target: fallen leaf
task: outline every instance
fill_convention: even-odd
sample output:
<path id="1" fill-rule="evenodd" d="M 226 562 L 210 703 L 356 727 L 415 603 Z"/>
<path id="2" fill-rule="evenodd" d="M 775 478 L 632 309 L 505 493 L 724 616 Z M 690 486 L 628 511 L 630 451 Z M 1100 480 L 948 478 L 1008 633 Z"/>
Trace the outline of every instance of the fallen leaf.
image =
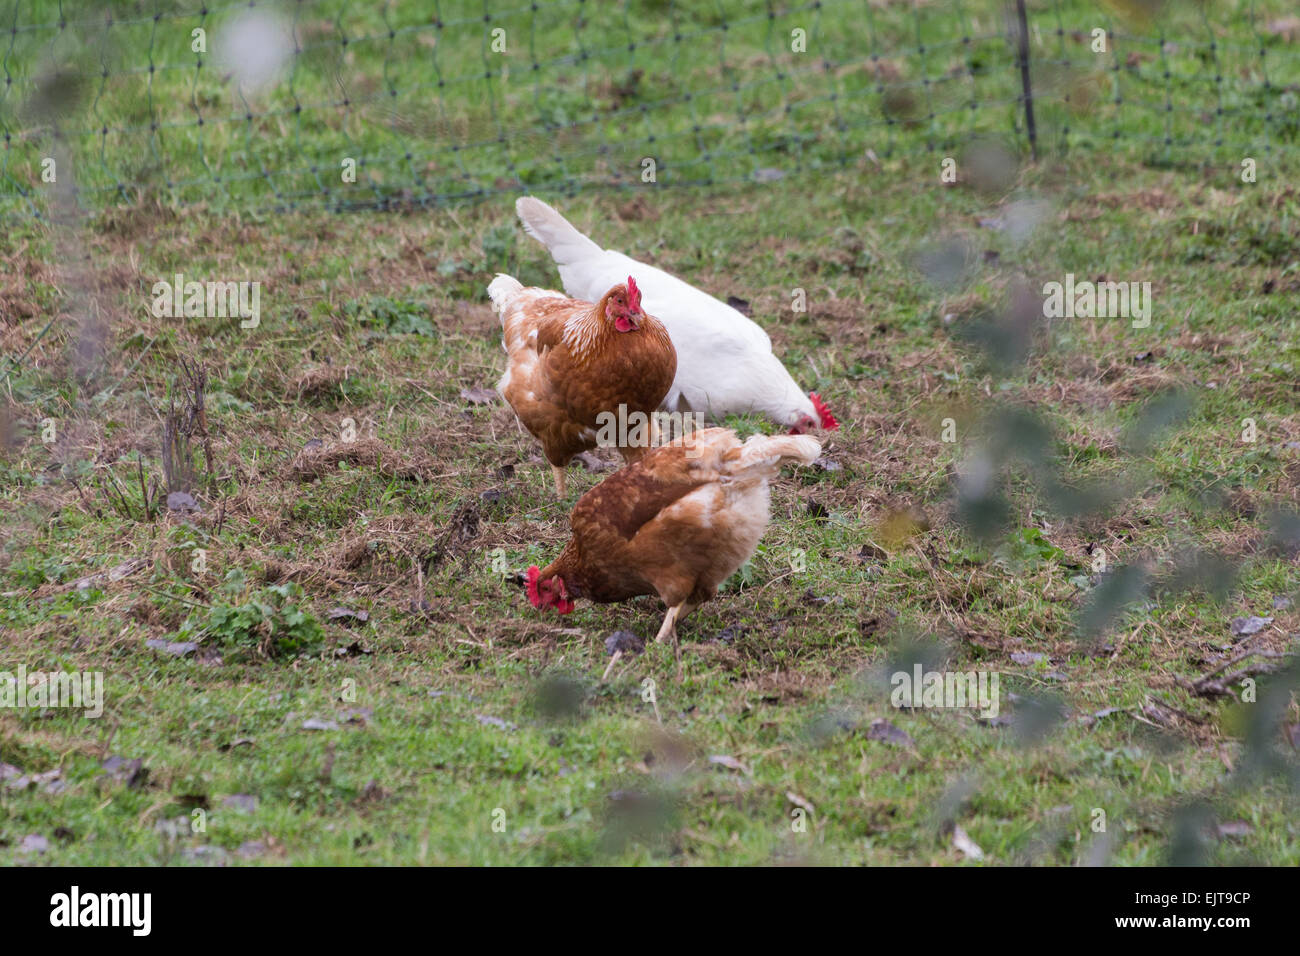
<path id="1" fill-rule="evenodd" d="M 102 771 L 111 778 L 130 787 L 135 787 L 144 782 L 148 776 L 148 770 L 144 768 L 141 758 L 129 759 L 114 755 L 103 761 L 101 765 Z"/>
<path id="2" fill-rule="evenodd" d="M 710 764 L 741 772 L 747 776 L 751 775 L 751 770 L 743 763 L 737 759 L 728 755 L 712 755 L 707 758 Z"/>
<path id="3" fill-rule="evenodd" d="M 236 852 L 238 856 L 244 859 L 252 859 L 264 855 L 267 851 L 266 845 L 260 841 L 246 841 L 240 846 Z"/>
<path id="4" fill-rule="evenodd" d="M 246 794 L 235 794 L 224 797 L 222 801 L 222 806 L 244 813 L 252 813 L 256 810 L 257 802 L 256 797 Z"/>
<path id="5" fill-rule="evenodd" d="M 355 610 L 341 606 L 333 608 L 327 612 L 326 616 L 328 620 L 347 625 L 367 622 L 369 618 L 368 612 L 361 610 Z"/>
<path id="6" fill-rule="evenodd" d="M 181 856 L 188 860 L 216 865 L 225 865 L 229 855 L 223 848 L 206 845 L 183 849 Z"/>
<path id="7" fill-rule="evenodd" d="M 358 641 L 354 641 L 347 645 L 336 648 L 334 652 L 335 657 L 340 657 L 367 656 L 373 653 L 370 649 L 362 647 Z"/>
<path id="8" fill-rule="evenodd" d="M 190 836 L 193 831 L 192 821 L 189 816 L 181 815 L 173 818 L 162 818 L 156 821 L 154 828 L 155 832 L 169 839 L 177 840 Z"/>
<path id="9" fill-rule="evenodd" d="M 866 735 L 868 739 L 880 741 L 903 747 L 913 748 L 916 744 L 909 734 L 897 727 L 884 718 L 874 718 L 869 726 Z"/>
<path id="10" fill-rule="evenodd" d="M 46 772 L 28 775 L 22 774 L 8 784 L 11 789 L 22 790 L 32 787 L 40 787 L 47 794 L 56 795 L 64 791 L 68 785 L 62 780 L 62 771 L 59 767 Z"/>
<path id="11" fill-rule="evenodd" d="M 1010 654 L 1011 662 L 1022 665 L 1027 665 L 1039 662 L 1045 658 L 1044 654 L 1036 652 L 1014 652 Z"/>
<path id="12" fill-rule="evenodd" d="M 55 593 L 61 593 L 72 590 L 85 590 L 94 585 L 113 583 L 151 564 L 150 560 L 142 558 L 134 558 L 121 563 L 105 571 L 85 576 L 57 589 Z"/>
<path id="13" fill-rule="evenodd" d="M 981 717 L 977 718 L 977 723 L 996 728 L 1015 726 L 1015 719 L 1013 715 L 1005 714 L 1000 714 L 990 718 L 985 718 Z"/>
<path id="14" fill-rule="evenodd" d="M 47 838 L 39 834 L 29 834 L 21 840 L 19 847 L 19 851 L 25 853 L 33 853 L 44 854 L 49 848 L 49 842 Z"/>
<path id="15" fill-rule="evenodd" d="M 1157 725 L 1169 728 L 1177 727 L 1177 719 L 1170 711 L 1152 701 L 1146 701 L 1140 707 L 1141 713 Z"/>
<path id="16" fill-rule="evenodd" d="M 1253 827 L 1245 821 L 1238 820 L 1236 821 L 1228 821 L 1218 824 L 1217 831 L 1219 837 L 1243 837 L 1248 835 L 1253 832 Z"/>
<path id="17" fill-rule="evenodd" d="M 627 631 L 616 631 L 608 636 L 605 641 L 606 654 L 612 656 L 617 651 L 627 655 L 641 654 L 644 650 L 644 641 L 634 633 Z"/>
<path id="18" fill-rule="evenodd" d="M 740 636 L 744 633 L 744 628 L 737 626 L 728 626 L 718 633 L 712 640 L 725 645 L 730 645 Z"/>
<path id="19" fill-rule="evenodd" d="M 170 656 L 183 657 L 198 650 L 198 644 L 194 642 L 171 642 L 155 639 L 150 639 L 146 641 L 147 648 L 158 650 Z"/>
<path id="20" fill-rule="evenodd" d="M 882 562 L 888 560 L 888 554 L 883 549 L 872 543 L 867 543 L 862 546 L 856 556 L 859 561 L 864 563 L 875 562 Z"/>
<path id="21" fill-rule="evenodd" d="M 316 731 L 335 730 L 339 729 L 339 725 L 335 721 L 316 718 L 307 718 L 301 725 L 301 729 Z"/>
<path id="22" fill-rule="evenodd" d="M 491 404 L 496 400 L 498 396 L 495 390 L 479 387 L 468 389 L 462 389 L 459 396 L 474 405 L 480 405 Z"/>
<path id="23" fill-rule="evenodd" d="M 787 790 L 785 794 L 788 801 L 793 805 L 802 809 L 811 814 L 815 812 L 813 804 L 805 798 L 792 791 Z"/>
<path id="24" fill-rule="evenodd" d="M 1241 637 L 1255 635 L 1273 622 L 1273 617 L 1264 617 L 1250 616 L 1234 618 L 1230 626 L 1233 634 Z"/>

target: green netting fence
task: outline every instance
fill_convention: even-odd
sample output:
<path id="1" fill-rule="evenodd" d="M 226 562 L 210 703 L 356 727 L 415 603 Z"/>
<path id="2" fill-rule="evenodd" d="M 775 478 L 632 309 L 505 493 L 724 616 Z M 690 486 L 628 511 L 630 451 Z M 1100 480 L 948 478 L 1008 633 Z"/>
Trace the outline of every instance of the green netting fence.
<path id="1" fill-rule="evenodd" d="M 899 156 L 932 162 L 980 137 L 999 137 L 1020 153 L 1122 149 L 1152 163 L 1233 169 L 1246 157 L 1261 162 L 1296 147 L 1300 123 L 1300 21 L 1285 2 L 1033 2 L 839 0 L 792 2 L 720 0 L 460 0 L 456 2 L 313 0 L 227 4 L 177 0 L 100 4 L 20 0 L 0 6 L 0 215 L 49 216 L 53 183 L 62 182 L 84 210 L 146 201 L 274 213 L 302 207 L 400 209 L 462 202 L 497 194 L 720 184 L 798 176 Z"/>

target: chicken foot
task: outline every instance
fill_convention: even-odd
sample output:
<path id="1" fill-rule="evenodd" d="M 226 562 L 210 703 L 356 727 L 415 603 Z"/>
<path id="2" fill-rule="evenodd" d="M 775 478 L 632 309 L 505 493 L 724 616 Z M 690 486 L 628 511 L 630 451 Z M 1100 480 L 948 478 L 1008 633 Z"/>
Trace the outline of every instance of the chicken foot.
<path id="1" fill-rule="evenodd" d="M 669 608 L 659 631 L 655 638 L 655 642 L 661 640 L 670 635 L 673 642 L 674 654 L 677 665 L 677 676 L 680 681 L 682 677 L 682 668 L 680 644 L 676 630 L 676 621 L 690 611 L 687 600 Z"/>

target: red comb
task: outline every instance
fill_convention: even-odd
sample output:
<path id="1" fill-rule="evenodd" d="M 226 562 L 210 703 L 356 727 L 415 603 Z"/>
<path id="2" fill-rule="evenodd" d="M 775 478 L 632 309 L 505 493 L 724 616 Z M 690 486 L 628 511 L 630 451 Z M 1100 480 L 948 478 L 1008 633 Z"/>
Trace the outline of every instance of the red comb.
<path id="1" fill-rule="evenodd" d="M 640 309 L 641 299 L 641 294 L 633 277 L 629 276 L 627 282 L 629 294 L 629 305 L 634 310 Z"/>
<path id="2" fill-rule="evenodd" d="M 530 603 L 536 608 L 541 608 L 541 599 L 538 584 L 540 573 L 538 566 L 530 566 L 527 571 L 526 584 L 526 589 Z"/>
<path id="3" fill-rule="evenodd" d="M 810 393 L 810 399 L 819 417 L 821 427 L 826 430 L 834 430 L 839 427 L 839 423 L 829 408 L 821 399 L 817 393 Z"/>

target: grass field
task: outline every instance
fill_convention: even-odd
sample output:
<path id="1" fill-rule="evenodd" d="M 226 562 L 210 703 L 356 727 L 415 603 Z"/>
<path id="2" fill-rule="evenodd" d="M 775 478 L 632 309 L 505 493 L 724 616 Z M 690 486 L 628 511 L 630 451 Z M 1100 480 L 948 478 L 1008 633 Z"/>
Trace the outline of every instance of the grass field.
<path id="1" fill-rule="evenodd" d="M 442 92 L 427 122 L 392 130 L 362 112 L 318 111 L 283 142 L 263 129 L 205 133 L 228 167 L 284 169 L 225 191 L 201 184 L 219 166 L 174 143 L 149 163 L 150 139 L 104 143 L 71 226 L 30 216 L 53 207 L 14 174 L 39 165 L 40 134 L 5 152 L 7 228 L 0 237 L 0 415 L 0 670 L 103 672 L 105 713 L 0 708 L 0 859 L 8 863 L 930 864 L 983 863 L 1300 863 L 1297 670 L 1287 658 L 1300 628 L 1296 516 L 1300 503 L 1299 155 L 1284 103 L 1267 123 L 1248 108 L 1260 80 L 1244 51 L 1265 37 L 1275 98 L 1295 87 L 1295 39 L 1263 29 L 1285 5 L 1231 5 L 1212 30 L 1191 4 L 1168 12 L 1167 33 L 1134 19 L 1126 29 L 1178 39 L 1169 59 L 1199 64 L 1192 37 L 1235 38 L 1223 114 L 1044 104 L 1041 160 L 1018 155 L 1000 183 L 963 177 L 946 186 L 927 143 L 962 142 L 966 128 L 889 117 L 876 96 L 881 67 L 835 73 L 862 114 L 839 134 L 873 148 L 849 153 L 824 137 L 769 150 L 764 123 L 719 123 L 708 189 L 671 189 L 673 175 L 618 191 L 611 168 L 637 169 L 648 126 L 601 164 L 580 159 L 588 136 L 616 140 L 618 103 L 599 102 L 603 121 L 569 142 L 528 127 L 564 161 L 559 172 L 522 139 L 448 172 L 439 143 L 471 141 L 488 105 L 471 93 Z M 499 331 L 483 289 L 496 270 L 555 286 L 550 257 L 515 224 L 511 196 L 523 181 L 596 239 L 749 305 L 798 381 L 826 397 L 844 425 L 825 444 L 825 467 L 787 471 L 773 490 L 773 523 L 751 562 L 682 627 L 684 677 L 665 646 L 606 668 L 605 637 L 620 629 L 652 637 L 663 613 L 655 599 L 546 617 L 527 605 L 516 572 L 558 553 L 575 498 L 603 476 L 573 468 L 569 500 L 557 502 L 537 446 L 491 390 L 503 368 Z M 893 707 L 883 676 L 918 661 L 944 670 L 999 672 L 1002 712 Z M 1152 283 L 1152 320 L 1042 318 L 1039 289 L 1066 276 Z M 174 276 L 261 281 L 262 321 L 154 316 L 152 284 Z M 842 28 L 827 3 L 818 32 L 846 64 L 918 36 L 911 6 L 870 3 L 874 19 Z M 338 186 L 318 204 L 293 171 L 358 142 L 377 160 L 360 182 L 392 211 L 330 210 L 353 202 Z M 580 111 L 611 73 L 602 61 L 511 87 L 518 108 Z M 169 394 L 183 407 L 187 364 L 205 371 L 203 433 L 167 488 L 164 469 Z M 706 89 L 721 76 L 698 52 L 667 42 L 644 53 L 642 88 Z M 620 19 L 662 37 L 665 15 L 717 25 L 682 5 L 588 6 L 593 50 Z M 727 39 L 735 57 L 770 68 L 776 29 L 764 18 Z M 350 30 L 416 21 L 412 4 L 340 10 Z M 1005 43 L 990 38 L 987 97 L 1015 96 Z M 535 58 L 550 64 L 572 27 L 541 18 Z M 1014 102 L 976 112 L 978 131 L 1014 136 Z M 1037 17 L 1086 30 L 1090 5 L 1030 6 Z M 449 76 L 486 57 L 480 35 L 470 44 L 443 43 Z M 114 79 L 98 109 L 122 123 L 134 88 Z M 419 173 L 378 163 L 417 140 L 426 151 Z M 1263 143 L 1256 183 L 1240 180 L 1238 143 Z M 1204 107 L 1201 66 L 1188 66 L 1177 96 Z M 230 92 L 210 70 L 193 91 L 230 108 Z M 388 58 L 357 49 L 355 73 L 383 79 Z M 915 51 L 885 57 L 902 79 L 917 79 Z M 1255 694 L 1237 678 L 1218 694 L 1211 679 L 1254 666 Z M 1223 140 L 1169 149 L 1219 120 Z M 303 70 L 298 96 L 329 94 L 325 80 Z M 198 512 L 167 508 L 167 490 L 191 491 Z M 994 35 L 1003 25 L 968 4 L 958 9 Z M 923 22 L 961 44 L 958 17 Z M 436 198 L 479 188 L 489 195 L 469 206 Z M 982 490 L 966 479 L 983 460 L 996 475 Z M 21 5 L 22 20 L 45 23 L 43 6 Z M 1160 43 L 1126 82 L 1159 65 Z M 791 311 L 793 288 L 806 290 L 808 312 Z M 739 116 L 734 99 L 701 115 Z M 793 128 L 815 130 L 826 102 Z M 248 199 L 293 202 L 278 215 Z M 1268 618 L 1243 635 L 1234 618 Z"/>

